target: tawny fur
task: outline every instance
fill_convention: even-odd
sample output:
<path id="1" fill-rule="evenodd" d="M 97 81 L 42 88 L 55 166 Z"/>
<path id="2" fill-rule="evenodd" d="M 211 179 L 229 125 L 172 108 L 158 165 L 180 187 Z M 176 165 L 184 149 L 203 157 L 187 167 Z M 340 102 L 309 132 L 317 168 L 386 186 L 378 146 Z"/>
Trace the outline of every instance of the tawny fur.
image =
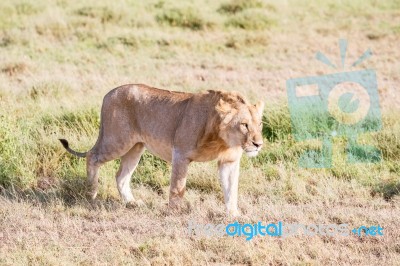
<path id="1" fill-rule="evenodd" d="M 179 207 L 185 190 L 188 165 L 193 161 L 202 162 L 218 159 L 219 175 L 223 189 L 227 213 L 238 216 L 237 196 L 239 169 L 240 160 L 243 150 L 250 156 L 256 156 L 263 143 L 261 132 L 262 128 L 261 118 L 264 104 L 261 102 L 253 106 L 242 96 L 236 92 L 210 91 L 196 94 L 157 89 L 141 84 L 132 84 L 118 87 L 110 91 L 104 98 L 101 113 L 101 125 L 97 142 L 91 150 L 85 153 L 80 153 L 70 149 L 67 140 L 60 140 L 65 148 L 72 154 L 87 158 L 87 171 L 91 199 L 95 198 L 97 194 L 99 167 L 106 162 L 114 159 L 121 158 L 121 164 L 116 177 L 118 189 L 124 201 L 131 204 L 135 201 L 130 189 L 130 179 L 145 149 L 172 164 L 172 171 L 169 200 L 169 206 L 174 207 Z"/>

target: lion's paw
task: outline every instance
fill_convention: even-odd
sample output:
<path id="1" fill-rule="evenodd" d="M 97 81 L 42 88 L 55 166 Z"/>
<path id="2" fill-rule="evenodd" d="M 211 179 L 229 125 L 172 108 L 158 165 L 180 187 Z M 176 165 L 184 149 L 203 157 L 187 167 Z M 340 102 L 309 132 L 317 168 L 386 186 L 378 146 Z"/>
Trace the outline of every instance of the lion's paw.
<path id="1" fill-rule="evenodd" d="M 146 206 L 144 202 L 143 201 L 139 199 L 140 200 L 133 200 L 126 203 L 126 208 L 132 209 L 137 208 L 142 208 Z"/>
<path id="2" fill-rule="evenodd" d="M 190 212 L 192 209 L 190 202 L 182 200 L 183 199 L 176 199 L 174 200 L 170 200 L 169 204 L 168 205 L 168 209 L 170 214 L 179 214 L 190 213 Z"/>
<path id="3" fill-rule="evenodd" d="M 235 209 L 231 210 L 227 210 L 227 213 L 229 217 L 234 217 L 232 218 L 240 217 L 241 215 L 240 211 L 238 209 Z"/>

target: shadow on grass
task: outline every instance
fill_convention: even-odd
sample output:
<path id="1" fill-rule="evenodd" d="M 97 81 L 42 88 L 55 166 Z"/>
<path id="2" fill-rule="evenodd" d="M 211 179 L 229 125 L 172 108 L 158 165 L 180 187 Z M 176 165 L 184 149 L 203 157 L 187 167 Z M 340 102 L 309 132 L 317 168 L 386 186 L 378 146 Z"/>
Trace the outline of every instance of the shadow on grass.
<path id="1" fill-rule="evenodd" d="M 373 187 L 372 193 L 373 195 L 377 194 L 381 194 L 383 198 L 387 201 L 390 201 L 394 196 L 399 195 L 400 195 L 400 181 L 396 180 L 392 180 L 390 181 L 385 181 L 379 184 L 374 188 Z"/>
<path id="2" fill-rule="evenodd" d="M 121 207 L 122 205 L 121 201 L 112 197 L 98 198 L 93 202 L 86 196 L 87 192 L 86 177 L 75 177 L 77 178 L 61 181 L 55 185 L 50 185 L 46 188 L 42 188 L 38 187 L 34 188 L 24 189 L 19 188 L 11 184 L 6 187 L 0 186 L 0 196 L 10 201 L 26 202 L 36 206 L 47 207 L 61 204 L 63 207 L 70 208 L 77 206 L 79 206 L 89 210 L 103 209 L 108 210 L 114 210 Z"/>

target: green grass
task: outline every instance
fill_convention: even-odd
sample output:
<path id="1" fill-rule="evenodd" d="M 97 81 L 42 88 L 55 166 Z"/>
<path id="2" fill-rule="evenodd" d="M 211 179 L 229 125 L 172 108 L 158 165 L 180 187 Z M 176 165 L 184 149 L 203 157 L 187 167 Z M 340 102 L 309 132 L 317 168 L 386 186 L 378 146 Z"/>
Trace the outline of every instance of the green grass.
<path id="1" fill-rule="evenodd" d="M 6 187 L 11 184 L 22 189 L 36 187 L 41 179 L 51 177 L 51 180 L 71 180 L 71 178 L 82 179 L 85 175 L 85 161 L 66 154 L 57 139 L 65 136 L 79 150 L 88 150 L 94 143 L 97 136 L 100 120 L 98 107 L 74 111 L 65 111 L 53 113 L 44 112 L 36 115 L 28 121 L 20 119 L 16 121 L 4 116 L 0 125 L 1 138 L 0 184 Z M 384 158 L 379 164 L 354 164 L 346 163 L 346 149 L 347 139 L 341 137 L 335 138 L 334 145 L 338 150 L 333 155 L 333 167 L 327 171 L 334 177 L 347 180 L 357 180 L 370 187 L 373 192 L 382 192 L 386 199 L 388 194 L 377 177 L 383 172 L 393 172 L 399 174 L 399 168 L 393 167 L 399 159 L 399 149 L 400 141 L 397 128 L 398 124 L 393 113 L 385 117 L 385 126 L 383 132 L 375 133 L 373 138 L 369 138 L 362 143 L 379 147 Z M 274 179 L 277 174 L 273 166 L 282 162 L 289 167 L 297 167 L 300 154 L 310 148 L 320 149 L 319 141 L 307 142 L 298 142 L 293 139 L 291 122 L 288 109 L 284 102 L 268 107 L 264 115 L 264 124 L 263 133 L 267 145 L 260 155 L 254 159 L 245 161 L 248 169 L 260 169 L 261 178 L 266 177 Z M 134 184 L 148 186 L 156 191 L 160 191 L 169 184 L 170 166 L 158 158 L 146 153 L 140 163 L 133 180 Z M 198 176 L 188 183 L 189 188 L 210 191 L 220 190 L 207 182 L 207 178 Z M 107 185 L 112 184 L 118 162 L 108 164 L 105 171 Z M 27 96 L 33 101 L 37 101 L 41 97 L 48 97 L 36 89 L 34 93 L 30 92 Z M 54 96 L 58 94 L 57 90 L 51 91 L 46 91 Z M 391 194 L 396 186 L 394 184 Z"/>
<path id="2" fill-rule="evenodd" d="M 276 21 L 272 20 L 267 14 L 263 12 L 258 10 L 257 10 L 250 9 L 246 10 L 236 14 L 227 20 L 226 25 L 226 26 L 240 28 L 246 30 L 263 30 L 268 29 L 276 24 Z"/>
<path id="3" fill-rule="evenodd" d="M 250 8 L 260 8 L 264 7 L 264 3 L 262 1 L 254 0 L 247 1 L 245 0 L 235 0 L 221 4 L 220 9 L 219 7 L 218 12 L 230 14 L 234 14 Z"/>
<path id="4" fill-rule="evenodd" d="M 171 8 L 166 10 L 161 11 L 156 17 L 157 22 L 161 24 L 166 24 L 170 26 L 176 27 L 187 28 L 193 30 L 201 30 L 208 26 L 212 25 L 210 23 L 206 23 L 202 17 L 200 17 L 194 8 L 189 7 L 184 9 L 175 8 Z"/>

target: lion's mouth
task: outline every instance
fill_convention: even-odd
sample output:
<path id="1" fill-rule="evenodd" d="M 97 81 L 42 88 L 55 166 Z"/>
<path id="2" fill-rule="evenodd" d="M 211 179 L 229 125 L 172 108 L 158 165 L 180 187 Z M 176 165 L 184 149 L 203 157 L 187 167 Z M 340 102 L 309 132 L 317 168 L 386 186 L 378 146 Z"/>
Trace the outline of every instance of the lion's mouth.
<path id="1" fill-rule="evenodd" d="M 258 150 L 253 150 L 255 151 L 246 151 L 246 155 L 249 157 L 254 157 L 258 155 Z"/>
<path id="2" fill-rule="evenodd" d="M 254 147 L 246 147 L 248 148 L 243 148 L 243 149 L 248 157 L 254 157 L 258 155 L 258 152 L 262 149 L 259 147 L 260 148 Z"/>

